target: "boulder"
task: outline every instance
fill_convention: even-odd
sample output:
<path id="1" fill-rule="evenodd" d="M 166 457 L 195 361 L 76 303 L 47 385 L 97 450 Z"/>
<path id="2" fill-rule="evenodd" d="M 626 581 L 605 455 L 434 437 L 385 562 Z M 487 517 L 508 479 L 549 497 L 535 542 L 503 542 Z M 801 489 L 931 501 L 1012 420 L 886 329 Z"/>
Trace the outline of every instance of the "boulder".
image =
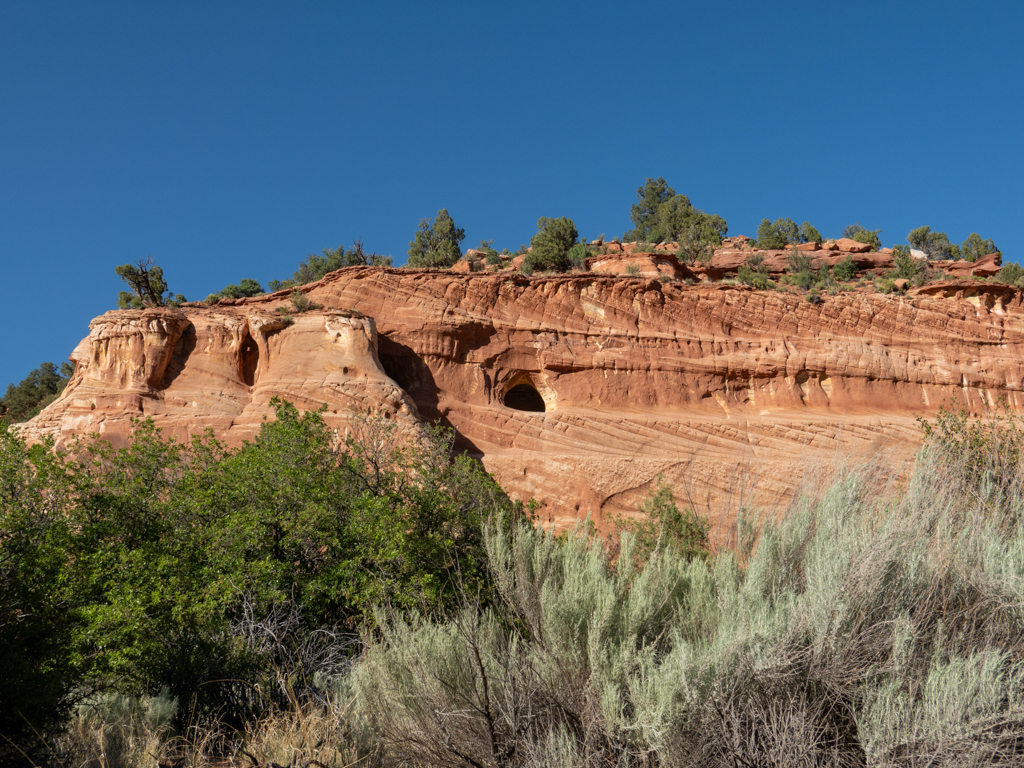
<path id="1" fill-rule="evenodd" d="M 839 238 L 834 242 L 838 250 L 850 253 L 864 253 L 869 252 L 873 249 L 870 244 L 862 243 L 849 238 Z"/>

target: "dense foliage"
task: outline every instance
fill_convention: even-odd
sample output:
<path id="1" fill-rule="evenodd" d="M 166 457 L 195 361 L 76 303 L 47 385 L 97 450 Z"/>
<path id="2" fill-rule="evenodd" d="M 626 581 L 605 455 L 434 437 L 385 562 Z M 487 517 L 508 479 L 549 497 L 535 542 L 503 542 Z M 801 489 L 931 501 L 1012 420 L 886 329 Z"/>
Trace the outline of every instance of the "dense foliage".
<path id="1" fill-rule="evenodd" d="M 924 252 L 930 260 L 949 260 L 958 258 L 961 254 L 958 246 L 950 242 L 947 235 L 943 232 L 932 231 L 929 226 L 922 226 L 911 231 L 907 236 L 907 241 L 912 248 Z"/>
<path id="2" fill-rule="evenodd" d="M 706 213 L 694 207 L 687 196 L 675 192 L 661 177 L 654 179 L 648 178 L 643 186 L 637 189 L 637 203 L 632 206 L 630 218 L 635 228 L 625 233 L 624 240 L 657 243 L 675 240 L 679 245 L 680 258 L 688 265 L 697 261 L 709 261 L 714 249 L 720 245 L 728 230 L 726 220 L 720 216 Z"/>
<path id="3" fill-rule="evenodd" d="M 233 299 L 258 296 L 263 294 L 264 290 L 258 281 L 248 278 L 244 278 L 237 284 L 230 284 L 218 292 L 208 295 L 204 302 L 209 304 L 213 303 L 222 298 L 228 298 Z"/>
<path id="4" fill-rule="evenodd" d="M 137 695 L 169 691 L 192 720 L 214 717 L 234 724 L 311 690 L 313 672 L 329 673 L 344 662 L 340 639 L 372 619 L 372 606 L 386 603 L 397 609 L 442 611 L 466 590 L 486 602 L 489 591 L 480 522 L 489 515 L 516 512 L 497 486 L 469 458 L 451 455 L 451 435 L 428 428 L 410 443 L 402 441 L 393 422 L 372 416 L 357 419 L 342 442 L 316 412 L 301 414 L 290 404 L 275 401 L 277 419 L 265 424 L 256 439 L 231 452 L 208 436 L 186 446 L 165 438 L 150 422 L 140 422 L 125 448 L 115 449 L 97 439 L 81 442 L 68 455 L 26 446 L 12 433 L 0 430 L 0 654 L 0 732 L 38 746 L 19 722 L 43 733 L 57 724 L 78 695 L 103 687 Z M 296 668 L 296 659 L 309 661 L 309 669 Z"/>
<path id="5" fill-rule="evenodd" d="M 971 261 L 976 261 L 984 256 L 995 253 L 1001 253 L 991 238 L 983 239 L 978 233 L 971 233 L 960 246 L 961 258 Z"/>
<path id="6" fill-rule="evenodd" d="M 841 231 L 841 237 L 851 239 L 855 241 L 870 245 L 873 250 L 877 251 L 883 246 L 879 237 L 880 230 L 869 230 L 865 228 L 859 222 L 846 227 Z"/>
<path id="7" fill-rule="evenodd" d="M 1020 287 L 1024 286 L 1024 268 L 1016 263 L 1009 263 L 1001 267 L 996 276 L 996 280 L 1002 282 Z"/>
<path id="8" fill-rule="evenodd" d="M 965 259 L 971 261 L 975 261 L 986 255 L 1000 252 L 992 239 L 983 239 L 978 233 L 971 233 L 959 246 L 950 242 L 946 233 L 934 231 L 928 226 L 922 226 L 911 231 L 908 235 L 907 240 L 913 248 L 923 251 L 931 260 L 940 260 Z"/>
<path id="9" fill-rule="evenodd" d="M 407 267 L 414 268 L 450 268 L 461 258 L 461 243 L 465 237 L 465 229 L 458 228 L 446 209 L 441 209 L 434 219 L 426 218 L 421 220 L 418 229 L 409 245 Z"/>
<path id="10" fill-rule="evenodd" d="M 359 702 L 380 742 L 376 757 L 383 765 L 466 766 L 701 766 L 987 766 L 1019 764 L 1024 756 L 1024 617 L 1018 607 L 1024 591 L 1024 499 L 1017 491 L 978 495 L 970 462 L 947 462 L 942 440 L 972 437 L 970 426 L 958 421 L 939 431 L 908 477 L 902 467 L 865 465 L 840 472 L 833 483 L 797 500 L 785 514 L 740 518 L 734 548 L 707 559 L 683 557 L 670 541 L 643 558 L 634 557 L 635 540 L 624 535 L 620 556 L 613 563 L 601 546 L 579 534 L 557 539 L 533 528 L 490 529 L 485 540 L 499 598 L 491 608 L 470 608 L 441 622 L 390 613 L 377 634 L 366 636 L 368 653 L 353 675 Z"/>
<path id="11" fill-rule="evenodd" d="M 32 418 L 53 401 L 65 388 L 73 372 L 73 367 L 65 361 L 59 368 L 51 362 L 45 362 L 31 372 L 18 385 L 10 384 L 0 402 L 0 423 L 20 423 Z"/>
<path id="12" fill-rule="evenodd" d="M 798 225 L 790 218 L 779 218 L 773 222 L 767 219 L 762 220 L 757 231 L 756 247 L 767 250 L 780 250 L 789 245 L 823 241 L 819 231 L 808 222 Z"/>
<path id="13" fill-rule="evenodd" d="M 321 279 L 330 272 L 347 267 L 358 266 L 391 266 L 392 262 L 391 257 L 366 252 L 361 240 L 355 240 L 351 249 L 346 249 L 341 245 L 334 249 L 323 249 L 323 255 L 310 254 L 307 259 L 299 264 L 299 269 L 294 272 L 292 278 L 284 281 L 275 279 L 268 282 L 269 290 L 274 291 L 301 286 Z"/>
<path id="14" fill-rule="evenodd" d="M 540 217 L 537 224 L 538 232 L 531 239 L 531 249 L 526 260 L 529 270 L 544 270 L 565 271 L 574 266 L 574 261 L 578 265 L 586 255 L 585 247 L 579 248 L 579 235 L 575 224 L 567 217 L 555 218 Z M 574 259 L 570 259 L 570 253 L 574 253 Z"/>

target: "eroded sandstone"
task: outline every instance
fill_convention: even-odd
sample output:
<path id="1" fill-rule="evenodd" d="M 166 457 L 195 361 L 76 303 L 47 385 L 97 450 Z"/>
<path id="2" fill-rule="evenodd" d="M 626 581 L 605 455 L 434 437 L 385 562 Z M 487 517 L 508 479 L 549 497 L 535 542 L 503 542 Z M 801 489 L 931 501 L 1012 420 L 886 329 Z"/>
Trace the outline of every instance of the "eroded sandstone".
<path id="1" fill-rule="evenodd" d="M 817 476 L 823 465 L 886 450 L 896 464 L 911 456 L 921 436 L 915 419 L 951 402 L 980 410 L 1004 400 L 1014 409 L 1023 408 L 1021 355 L 1024 350 L 1024 308 L 1021 291 L 1010 286 L 954 280 L 913 289 L 906 295 L 842 292 L 814 306 L 801 295 L 720 284 L 696 284 L 589 273 L 548 276 L 349 267 L 307 287 L 310 298 L 325 308 L 283 319 L 278 309 L 291 307 L 286 293 L 222 302 L 214 307 L 109 312 L 92 323 L 89 335 L 72 354 L 77 370 L 63 396 L 23 428 L 33 439 L 52 434 L 58 441 L 96 430 L 116 441 L 131 429 L 131 417 L 147 416 L 181 439 L 210 428 L 231 444 L 253 436 L 278 395 L 307 410 L 327 404 L 326 420 L 341 429 L 355 410 L 376 410 L 408 423 L 435 418 L 457 429 L 461 446 L 476 454 L 512 495 L 541 501 L 541 519 L 563 527 L 588 514 L 604 526 L 612 515 L 630 512 L 660 475 L 677 487 L 677 496 L 711 518 L 718 536 L 725 537 L 739 505 L 783 503 L 803 480 Z"/>

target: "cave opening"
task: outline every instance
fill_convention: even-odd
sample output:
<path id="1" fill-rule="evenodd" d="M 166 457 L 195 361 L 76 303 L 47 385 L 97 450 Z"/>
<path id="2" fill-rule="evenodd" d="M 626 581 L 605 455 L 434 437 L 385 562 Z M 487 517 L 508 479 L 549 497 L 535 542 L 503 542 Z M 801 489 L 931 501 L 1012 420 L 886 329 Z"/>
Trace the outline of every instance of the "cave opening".
<path id="1" fill-rule="evenodd" d="M 530 412 L 546 412 L 545 401 L 535 387 L 526 383 L 521 383 L 509 389 L 504 395 L 503 402 L 505 406 L 516 410 Z"/>
<path id="2" fill-rule="evenodd" d="M 250 387 L 254 385 L 256 373 L 259 361 L 259 349 L 254 339 L 247 333 L 244 338 L 242 343 L 240 355 L 240 368 L 243 380 L 246 385 Z"/>

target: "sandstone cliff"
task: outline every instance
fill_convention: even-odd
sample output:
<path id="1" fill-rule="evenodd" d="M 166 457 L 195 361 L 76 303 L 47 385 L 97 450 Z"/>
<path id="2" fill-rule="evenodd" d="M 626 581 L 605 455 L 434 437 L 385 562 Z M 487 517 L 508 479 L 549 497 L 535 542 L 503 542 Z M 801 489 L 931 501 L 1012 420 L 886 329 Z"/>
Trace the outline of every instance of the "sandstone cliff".
<path id="1" fill-rule="evenodd" d="M 895 462 L 911 455 L 921 434 L 914 419 L 950 401 L 981 409 L 1005 398 L 1015 410 L 1023 407 L 1024 300 L 1016 287 L 967 281 L 936 282 L 902 295 L 842 292 L 815 305 L 798 295 L 729 285 L 685 283 L 584 273 L 550 277 L 349 267 L 305 288 L 322 309 L 295 315 L 290 325 L 277 310 L 291 305 L 285 293 L 200 307 L 109 312 L 96 319 L 71 357 L 77 369 L 63 396 L 23 428 L 32 439 L 51 434 L 59 441 L 94 430 L 117 442 L 131 427 L 131 417 L 150 416 L 170 433 L 184 438 L 210 428 L 232 444 L 251 437 L 270 410 L 269 399 L 280 395 L 306 410 L 327 403 L 327 420 L 341 429 L 354 409 L 378 410 L 407 423 L 433 418 L 457 428 L 462 447 L 476 454 L 512 495 L 540 500 L 542 519 L 564 526 L 589 513 L 602 525 L 610 514 L 633 510 L 660 473 L 724 535 L 739 503 L 778 503 L 825 463 L 887 449 Z"/>

